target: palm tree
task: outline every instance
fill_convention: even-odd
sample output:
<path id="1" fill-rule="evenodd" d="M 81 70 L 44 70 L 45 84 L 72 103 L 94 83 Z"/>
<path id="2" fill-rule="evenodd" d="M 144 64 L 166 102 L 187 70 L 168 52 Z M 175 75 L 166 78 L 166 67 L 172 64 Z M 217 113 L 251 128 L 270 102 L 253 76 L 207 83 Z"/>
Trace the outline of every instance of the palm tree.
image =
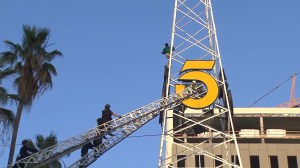
<path id="1" fill-rule="evenodd" d="M 49 136 L 45 138 L 41 135 L 37 135 L 36 137 L 36 141 L 37 147 L 39 150 L 42 150 L 54 145 L 57 144 L 57 138 L 55 133 L 51 131 L 51 132 Z M 50 163 L 40 167 L 41 168 L 62 168 L 62 164 L 57 160 L 55 160 L 51 162 Z"/>
<path id="2" fill-rule="evenodd" d="M 16 77 L 14 82 L 14 86 L 16 87 L 18 96 L 21 98 L 17 106 L 17 111 L 13 129 L 9 156 L 8 163 L 9 166 L 12 163 L 14 154 L 15 147 L 19 125 L 22 113 L 24 107 L 29 111 L 36 96 L 43 94 L 46 89 L 51 89 L 53 85 L 52 80 L 52 75 L 56 77 L 57 73 L 55 67 L 51 63 L 52 60 L 58 56 L 62 56 L 62 53 L 60 51 L 56 50 L 49 52 L 45 49 L 49 46 L 48 43 L 50 30 L 46 28 L 38 28 L 34 26 L 23 25 L 23 33 L 22 44 L 16 44 L 6 39 L 3 43 L 7 44 L 10 49 L 9 51 L 3 52 L 0 58 L 0 65 L 4 65 L 12 67 L 16 73 Z"/>

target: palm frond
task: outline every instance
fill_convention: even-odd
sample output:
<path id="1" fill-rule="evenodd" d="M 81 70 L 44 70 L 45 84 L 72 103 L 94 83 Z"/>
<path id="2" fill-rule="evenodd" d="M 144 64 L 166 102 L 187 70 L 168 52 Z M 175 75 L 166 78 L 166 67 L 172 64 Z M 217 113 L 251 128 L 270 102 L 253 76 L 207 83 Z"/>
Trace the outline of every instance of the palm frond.
<path id="1" fill-rule="evenodd" d="M 15 101 L 19 101 L 17 102 L 21 101 L 20 97 L 18 95 L 14 94 L 8 94 L 6 89 L 5 88 L 0 86 L 0 103 L 1 105 L 5 105 L 9 102 L 11 103 Z"/>
<path id="2" fill-rule="evenodd" d="M 24 48 L 32 48 L 35 40 L 34 40 L 36 36 L 37 31 L 35 26 L 25 25 L 23 25 L 23 31 L 22 46 Z"/>
<path id="3" fill-rule="evenodd" d="M 46 148 L 54 145 L 57 144 L 57 136 L 56 135 L 52 130 L 50 134 L 47 138 L 46 136 L 45 142 L 46 144 Z"/>
<path id="4" fill-rule="evenodd" d="M 8 101 L 8 97 L 6 89 L 4 87 L 0 87 L 0 104 L 2 105 L 6 105 Z"/>
<path id="5" fill-rule="evenodd" d="M 11 136 L 10 134 L 13 128 L 13 125 L 15 121 L 15 117 L 14 113 L 10 110 L 3 108 L 0 107 L 0 144 L 8 144 L 6 143 L 10 141 Z M 5 149 L 5 147 L 1 147 L 3 148 L 0 148 L 0 158 L 3 153 Z"/>
<path id="6" fill-rule="evenodd" d="M 47 62 L 51 62 L 56 56 L 63 56 L 63 54 L 58 50 L 54 50 L 49 53 L 46 53 L 44 56 L 44 57 Z"/>
<path id="7" fill-rule="evenodd" d="M 44 145 L 45 141 L 45 138 L 41 135 L 40 134 L 36 136 L 36 143 L 38 148 L 41 149 L 45 149 L 45 143 Z"/>
<path id="8" fill-rule="evenodd" d="M 3 125 L 7 126 L 10 126 L 14 123 L 15 119 L 15 113 L 14 115 L 13 111 L 3 108 L 0 107 L 0 121 L 1 119 L 3 123 L 7 123 Z"/>
<path id="9" fill-rule="evenodd" d="M 8 64 L 11 65 L 15 62 L 17 58 L 17 54 L 12 52 L 13 51 L 5 51 L 7 52 L 2 52 L 0 56 L 0 63 L 1 67 L 2 67 Z"/>
<path id="10" fill-rule="evenodd" d="M 19 95 L 13 94 L 7 94 L 8 98 L 12 100 L 13 101 L 21 101 L 21 99 Z"/>
<path id="11" fill-rule="evenodd" d="M 8 40 L 4 40 L 4 43 L 9 47 L 11 51 L 18 51 L 20 49 L 20 45 L 18 44 L 13 43 L 13 42 Z"/>
<path id="12" fill-rule="evenodd" d="M 48 63 L 44 63 L 42 66 L 42 70 L 45 71 L 49 72 L 50 74 L 56 76 L 57 74 L 56 68 L 52 65 L 54 64 Z"/>
<path id="13" fill-rule="evenodd" d="M 36 36 L 37 42 L 38 46 L 39 45 L 41 44 L 42 48 L 46 47 L 48 42 L 47 40 L 48 40 L 50 32 L 50 30 L 46 28 L 39 28 Z"/>
<path id="14" fill-rule="evenodd" d="M 9 68 L 0 69 L 0 83 L 1 81 L 2 80 L 16 73 L 16 71 L 11 67 L 7 67 Z"/>
<path id="15" fill-rule="evenodd" d="M 23 67 L 22 62 L 16 62 L 13 68 L 13 69 L 15 72 L 20 74 Z"/>
<path id="16" fill-rule="evenodd" d="M 0 141 L 3 143 L 9 141 L 10 137 L 10 134 L 12 130 L 14 122 L 15 122 L 15 114 L 10 110 L 4 108 L 0 108 Z"/>
<path id="17" fill-rule="evenodd" d="M 39 79 L 38 86 L 39 84 L 38 93 L 43 94 L 43 92 L 47 90 L 47 89 L 51 89 L 53 86 L 52 78 L 51 74 L 47 71 L 42 71 L 37 75 L 39 75 Z"/>

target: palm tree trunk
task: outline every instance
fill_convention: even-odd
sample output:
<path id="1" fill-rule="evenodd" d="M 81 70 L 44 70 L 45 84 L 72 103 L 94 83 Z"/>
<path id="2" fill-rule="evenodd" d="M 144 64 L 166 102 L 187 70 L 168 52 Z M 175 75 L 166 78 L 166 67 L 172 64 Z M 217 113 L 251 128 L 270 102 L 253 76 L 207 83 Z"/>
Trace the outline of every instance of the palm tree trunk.
<path id="1" fill-rule="evenodd" d="M 18 104 L 16 117 L 15 120 L 13 130 L 11 142 L 9 156 L 8 161 L 8 165 L 11 165 L 13 161 L 15 148 L 17 137 L 19 125 L 21 117 L 21 116 L 23 109 L 23 104 L 19 102 Z"/>

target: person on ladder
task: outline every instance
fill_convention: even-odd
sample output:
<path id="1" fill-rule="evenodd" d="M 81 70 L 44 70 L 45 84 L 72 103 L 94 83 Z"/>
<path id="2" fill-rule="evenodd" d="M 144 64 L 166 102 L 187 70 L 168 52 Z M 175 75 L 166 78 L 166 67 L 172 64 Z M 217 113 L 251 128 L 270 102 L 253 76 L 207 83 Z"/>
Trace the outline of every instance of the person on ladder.
<path id="1" fill-rule="evenodd" d="M 170 57 L 171 48 L 168 43 L 165 43 L 165 46 L 162 52 L 160 53 L 165 54 L 166 58 L 169 59 Z M 175 51 L 175 49 L 173 46 L 172 51 Z"/>
<path id="2" fill-rule="evenodd" d="M 81 151 L 81 157 L 82 157 L 81 159 L 79 168 L 84 168 L 85 166 L 86 163 L 87 165 L 88 159 L 87 161 L 88 157 L 86 155 L 88 154 L 88 150 L 90 149 L 94 149 L 95 145 L 90 142 L 88 142 L 88 143 L 82 146 Z M 89 141 L 87 138 L 86 141 Z"/>
<path id="3" fill-rule="evenodd" d="M 16 159 L 16 161 L 18 161 L 31 155 L 37 152 L 38 152 L 38 150 L 34 148 L 28 146 L 28 142 L 27 140 L 23 140 L 22 143 L 22 148 L 21 146 L 20 151 Z M 17 163 L 19 164 L 15 164 L 12 168 L 24 168 L 25 166 L 25 164 L 23 163 Z"/>
<path id="4" fill-rule="evenodd" d="M 118 117 L 122 117 L 117 114 L 111 111 L 110 108 L 111 107 L 108 103 L 107 105 L 106 103 L 105 108 L 106 109 L 102 110 L 102 117 L 103 123 L 104 123 L 108 122 L 112 120 L 112 116 Z M 113 136 L 114 136 L 114 135 L 110 133 L 107 135 Z"/>
<path id="5" fill-rule="evenodd" d="M 101 143 L 102 145 L 102 138 L 106 139 L 107 140 L 106 136 L 103 134 L 104 132 L 103 130 L 105 129 L 103 125 L 101 125 L 105 123 L 104 122 L 102 118 L 98 118 L 97 121 L 97 123 L 98 127 L 97 125 L 98 130 L 97 135 L 98 137 L 94 139 L 93 143 L 96 147 L 100 145 Z"/>
<path id="6" fill-rule="evenodd" d="M 89 149 L 94 149 L 100 145 L 102 144 L 102 138 L 107 139 L 105 136 L 106 135 L 102 135 L 100 134 L 104 132 L 105 131 L 100 131 L 104 129 L 103 125 L 102 124 L 104 123 L 102 119 L 103 118 L 98 118 L 97 121 L 97 126 L 98 124 L 97 128 L 99 129 L 99 134 L 97 130 L 97 135 L 98 137 L 93 140 L 93 144 L 92 142 L 88 142 L 89 140 L 90 139 L 86 139 L 87 143 L 86 144 L 82 146 L 81 151 L 81 155 L 82 159 L 81 159 L 79 168 L 83 168 L 86 163 L 87 165 L 88 159 L 87 161 L 88 157 L 86 156 L 88 153 Z M 95 154 L 94 158 L 98 158 L 97 154 L 96 156 Z"/>

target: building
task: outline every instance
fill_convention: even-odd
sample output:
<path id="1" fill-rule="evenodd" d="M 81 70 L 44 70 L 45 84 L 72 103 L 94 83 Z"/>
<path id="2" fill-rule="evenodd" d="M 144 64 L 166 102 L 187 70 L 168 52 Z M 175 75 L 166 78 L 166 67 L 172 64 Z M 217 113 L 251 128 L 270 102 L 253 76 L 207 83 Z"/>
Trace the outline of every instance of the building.
<path id="1" fill-rule="evenodd" d="M 298 168 L 298 163 L 300 163 L 300 108 L 234 108 L 233 122 L 242 163 L 244 168 Z M 172 140 L 180 142 L 171 144 L 173 145 L 168 147 L 172 154 L 173 167 L 216 167 L 220 166 L 221 162 L 218 162 L 218 159 L 213 159 L 200 152 L 194 152 L 197 150 L 186 150 L 181 144 L 194 146 L 192 147 L 208 148 L 223 141 L 222 135 L 214 135 L 214 131 L 206 130 L 198 126 L 194 126 L 188 132 L 178 132 Z M 211 149 L 213 154 L 222 159 L 229 159 L 233 162 L 239 164 L 239 160 L 235 151 L 227 150 L 222 146 Z M 172 121 L 168 123 L 169 128 L 173 127 L 176 132 L 184 122 L 180 119 L 178 120 L 173 114 Z M 221 125 L 220 118 L 213 118 L 208 124 L 215 128 L 220 129 Z M 184 113 L 185 117 L 192 118 L 195 113 L 197 113 L 197 110 L 186 109 Z M 226 147 L 233 147 L 233 143 L 232 143 Z M 174 109 L 173 113 L 176 113 Z"/>

